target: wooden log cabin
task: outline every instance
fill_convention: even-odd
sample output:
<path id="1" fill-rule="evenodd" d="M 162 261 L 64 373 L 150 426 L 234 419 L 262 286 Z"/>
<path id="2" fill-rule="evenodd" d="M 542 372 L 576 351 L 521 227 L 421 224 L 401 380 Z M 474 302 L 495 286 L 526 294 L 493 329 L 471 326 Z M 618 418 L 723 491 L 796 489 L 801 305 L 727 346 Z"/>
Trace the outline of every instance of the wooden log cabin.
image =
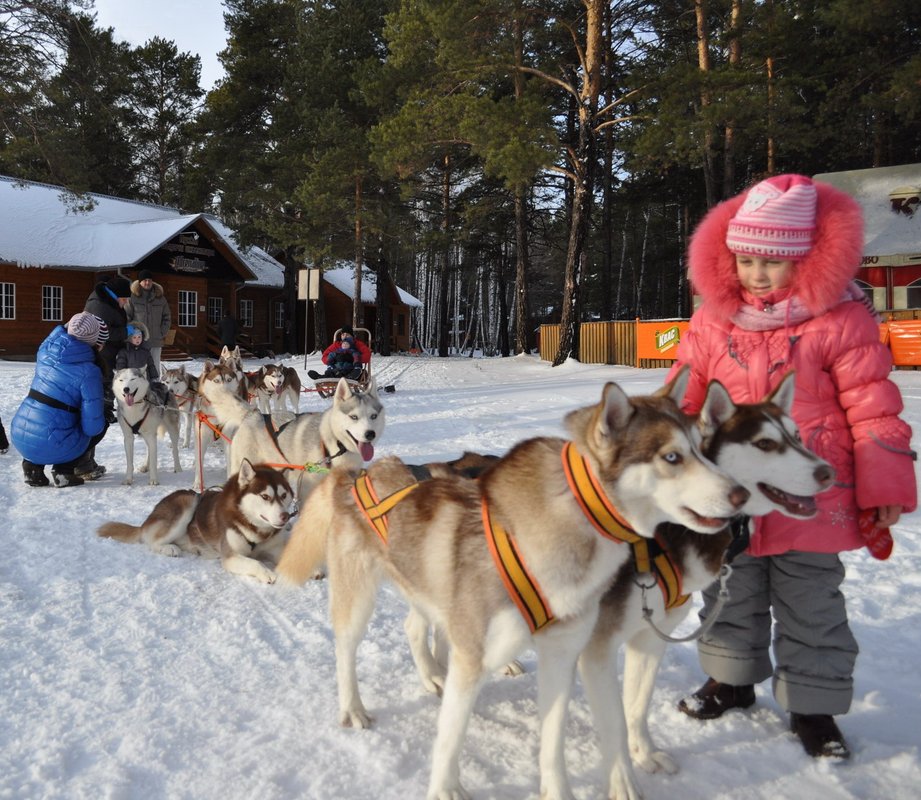
<path id="1" fill-rule="evenodd" d="M 150 270 L 166 294 L 172 314 L 172 331 L 161 358 L 166 361 L 198 356 L 216 356 L 221 349 L 214 327 L 228 309 L 240 321 L 241 345 L 255 355 L 283 352 L 284 331 L 284 266 L 261 248 L 237 246 L 233 232 L 216 217 L 206 214 L 184 214 L 176 209 L 96 194 L 76 197 L 59 187 L 0 176 L 0 357 L 30 359 L 53 328 L 84 308 L 85 301 L 99 280 L 118 273 L 133 281 L 143 269 Z M 328 323 L 327 344 L 339 324 L 351 319 L 353 267 L 340 265 L 323 273 L 322 289 Z M 396 286 L 390 296 L 393 350 L 408 350 L 411 346 L 411 316 L 421 302 Z M 376 317 L 375 274 L 364 270 L 362 310 L 364 324 L 373 330 Z M 294 343 L 304 344 L 305 304 L 298 303 Z M 313 343 L 312 327 L 308 349 L 326 347 L 326 342 Z"/>

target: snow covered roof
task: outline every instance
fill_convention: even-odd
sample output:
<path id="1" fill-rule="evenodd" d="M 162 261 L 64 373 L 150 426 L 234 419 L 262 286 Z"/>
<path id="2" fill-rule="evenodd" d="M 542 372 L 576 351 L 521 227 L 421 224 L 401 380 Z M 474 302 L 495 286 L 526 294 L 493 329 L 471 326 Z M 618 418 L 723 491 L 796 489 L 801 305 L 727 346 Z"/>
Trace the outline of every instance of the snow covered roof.
<path id="1" fill-rule="evenodd" d="M 354 290 L 354 266 L 350 264 L 347 266 L 343 265 L 322 271 L 322 279 L 328 283 L 348 297 L 352 297 Z M 366 267 L 362 271 L 362 292 L 361 303 L 376 303 L 376 274 Z M 415 297 L 399 287 L 395 287 L 400 300 L 407 306 L 421 308 L 424 304 Z"/>
<path id="2" fill-rule="evenodd" d="M 0 176 L 0 260 L 24 267 L 58 267 L 93 270 L 134 267 L 152 253 L 194 225 L 204 225 L 222 240 L 259 282 L 274 263 L 280 271 L 281 266 L 265 252 L 256 247 L 242 248 L 236 242 L 232 231 L 215 217 L 205 214 L 182 214 L 178 209 L 98 194 L 88 194 L 93 206 L 89 211 L 78 208 L 80 200 L 61 187 Z"/>
<path id="3" fill-rule="evenodd" d="M 848 193 L 856 199 L 863 209 L 865 224 L 864 258 L 874 258 L 874 263 L 884 265 L 903 265 L 907 263 L 921 263 L 921 164 L 904 165 L 815 175 L 815 179 L 832 185 Z"/>

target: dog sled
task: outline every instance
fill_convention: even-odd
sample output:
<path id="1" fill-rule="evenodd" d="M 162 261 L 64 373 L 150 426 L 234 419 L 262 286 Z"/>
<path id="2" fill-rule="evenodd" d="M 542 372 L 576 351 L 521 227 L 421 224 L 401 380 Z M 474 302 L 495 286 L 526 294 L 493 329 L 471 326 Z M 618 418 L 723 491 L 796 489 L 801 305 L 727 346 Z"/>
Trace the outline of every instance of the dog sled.
<path id="1" fill-rule="evenodd" d="M 314 380 L 315 390 L 320 397 L 329 398 L 333 396 L 340 379 L 339 377 L 332 377 L 322 376 Z M 371 367 L 370 361 L 362 364 L 360 372 L 356 378 L 346 378 L 353 391 L 365 391 L 369 386 L 371 378 Z M 360 339 L 367 345 L 369 350 L 373 349 L 370 329 L 359 327 L 354 329 L 354 335 L 356 339 Z M 334 340 L 339 341 L 341 329 L 337 329 L 334 336 Z"/>

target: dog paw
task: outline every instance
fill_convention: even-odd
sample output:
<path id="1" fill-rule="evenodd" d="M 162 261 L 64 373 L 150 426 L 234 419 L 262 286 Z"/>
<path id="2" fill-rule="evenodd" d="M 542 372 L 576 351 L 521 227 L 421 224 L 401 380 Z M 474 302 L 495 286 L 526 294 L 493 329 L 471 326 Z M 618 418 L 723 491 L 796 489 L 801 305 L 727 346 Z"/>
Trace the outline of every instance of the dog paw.
<path id="1" fill-rule="evenodd" d="M 139 467 L 137 471 L 141 473 L 147 473 L 148 471 L 148 467 L 146 464 Z"/>
<path id="2" fill-rule="evenodd" d="M 160 485 L 160 481 L 157 479 L 151 478 L 149 481 L 149 485 L 152 486 Z"/>
<path id="3" fill-rule="evenodd" d="M 515 677 L 525 674 L 525 670 L 522 664 L 518 660 L 514 660 L 504 666 L 501 672 L 504 676 Z"/>
<path id="4" fill-rule="evenodd" d="M 123 479 L 122 484 L 125 485 L 129 486 L 133 485 L 133 478 L 131 477 L 125 477 L 127 478 Z"/>
<path id="5" fill-rule="evenodd" d="M 161 544 L 163 545 L 158 545 L 152 548 L 156 554 L 171 557 L 179 557 L 181 554 L 181 548 L 174 544 Z"/>
<path id="6" fill-rule="evenodd" d="M 663 772 L 669 774 L 674 774 L 678 772 L 678 766 L 674 759 L 667 753 L 663 751 L 651 750 L 643 753 L 633 753 L 633 759 L 635 764 L 648 773 Z"/>
<path id="7" fill-rule="evenodd" d="M 340 716 L 340 726 L 360 729 L 366 729 L 371 727 L 373 721 L 364 708 L 345 710 Z"/>
<path id="8" fill-rule="evenodd" d="M 618 763 L 612 769 L 610 775 L 608 797 L 620 800 L 642 800 L 643 796 L 634 776 L 633 772 L 629 765 L 622 763 Z"/>
<path id="9" fill-rule="evenodd" d="M 423 686 L 427 692 L 442 697 L 446 676 L 442 674 L 430 674 L 420 676 Z"/>
<path id="10" fill-rule="evenodd" d="M 322 569 L 318 569 L 310 576 L 310 580 L 322 580 L 326 578 L 326 573 Z"/>

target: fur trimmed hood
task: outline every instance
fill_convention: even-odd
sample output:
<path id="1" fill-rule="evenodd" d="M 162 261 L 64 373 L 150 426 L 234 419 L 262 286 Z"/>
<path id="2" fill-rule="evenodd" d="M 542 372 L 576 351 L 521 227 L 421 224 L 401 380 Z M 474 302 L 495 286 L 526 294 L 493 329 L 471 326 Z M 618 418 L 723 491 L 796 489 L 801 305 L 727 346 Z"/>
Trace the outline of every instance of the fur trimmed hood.
<path id="1" fill-rule="evenodd" d="M 132 297 L 141 297 L 143 290 L 138 279 L 131 282 L 130 289 Z M 164 293 L 163 286 L 156 282 L 152 282 L 151 291 L 156 298 L 163 297 Z"/>
<path id="2" fill-rule="evenodd" d="M 805 257 L 797 261 L 791 292 L 814 314 L 820 315 L 839 302 L 847 285 L 854 277 L 862 261 L 864 228 L 861 209 L 857 202 L 846 193 L 827 184 L 817 182 L 816 226 L 813 247 Z M 746 191 L 710 209 L 692 236 L 688 250 L 689 275 L 693 288 L 718 315 L 728 318 L 737 312 L 742 302 L 734 255 L 726 246 L 726 235 L 730 221 L 744 201 Z"/>

